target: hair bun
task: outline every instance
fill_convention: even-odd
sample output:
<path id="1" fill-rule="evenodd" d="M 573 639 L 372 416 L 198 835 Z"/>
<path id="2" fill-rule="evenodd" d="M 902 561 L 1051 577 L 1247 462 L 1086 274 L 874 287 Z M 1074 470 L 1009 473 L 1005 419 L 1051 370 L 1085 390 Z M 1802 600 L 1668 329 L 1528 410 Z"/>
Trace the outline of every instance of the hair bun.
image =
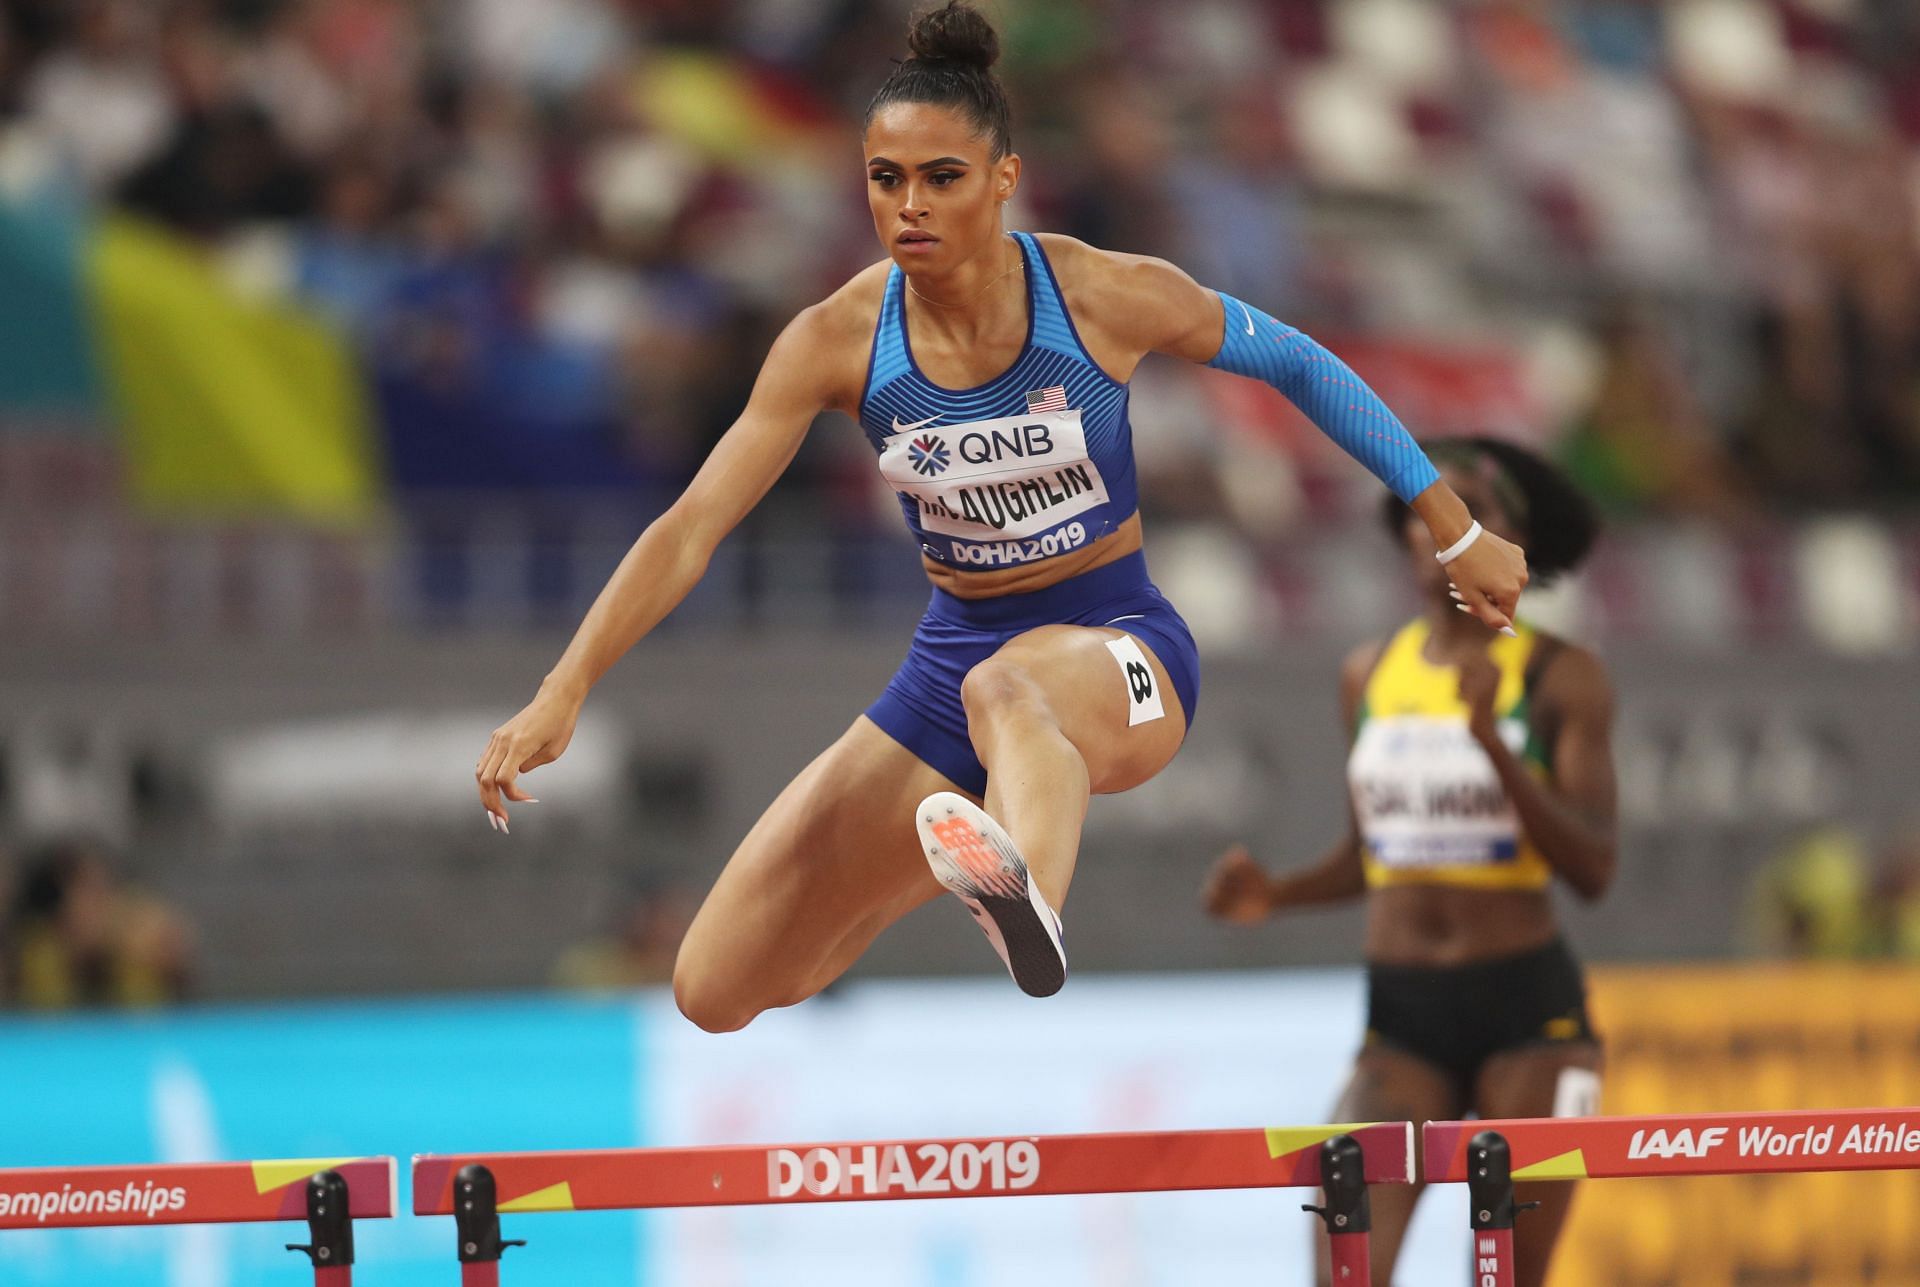
<path id="1" fill-rule="evenodd" d="M 999 39 L 991 23 L 981 12 L 970 5 L 952 0 L 942 7 L 926 11 L 915 17 L 909 30 L 908 45 L 913 58 L 924 61 L 948 61 L 987 70 L 995 64 L 999 55 Z"/>

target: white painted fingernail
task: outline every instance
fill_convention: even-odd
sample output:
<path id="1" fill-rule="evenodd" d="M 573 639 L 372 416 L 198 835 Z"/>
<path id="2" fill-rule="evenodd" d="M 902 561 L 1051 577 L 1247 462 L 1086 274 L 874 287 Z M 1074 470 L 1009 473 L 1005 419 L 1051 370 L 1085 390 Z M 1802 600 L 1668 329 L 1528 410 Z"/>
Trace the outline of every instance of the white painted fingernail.
<path id="1" fill-rule="evenodd" d="M 1471 608 L 1463 602 L 1455 604 L 1456 609 L 1465 613 L 1471 614 Z"/>
<path id="2" fill-rule="evenodd" d="M 502 834 L 510 834 L 510 830 L 508 822 L 504 817 L 500 821 L 499 829 Z"/>
<path id="3" fill-rule="evenodd" d="M 1501 628 L 1500 633 L 1513 638 L 1517 638 L 1517 631 L 1511 626 Z"/>
<path id="4" fill-rule="evenodd" d="M 1450 590 L 1449 593 L 1451 598 L 1459 602 L 1464 603 L 1464 597 L 1458 590 Z"/>
<path id="5" fill-rule="evenodd" d="M 518 801 L 518 803 L 525 804 L 537 804 L 541 802 L 536 798 L 529 798 Z"/>
<path id="6" fill-rule="evenodd" d="M 486 811 L 485 815 L 491 828 L 498 831 L 498 818 L 490 811 Z"/>

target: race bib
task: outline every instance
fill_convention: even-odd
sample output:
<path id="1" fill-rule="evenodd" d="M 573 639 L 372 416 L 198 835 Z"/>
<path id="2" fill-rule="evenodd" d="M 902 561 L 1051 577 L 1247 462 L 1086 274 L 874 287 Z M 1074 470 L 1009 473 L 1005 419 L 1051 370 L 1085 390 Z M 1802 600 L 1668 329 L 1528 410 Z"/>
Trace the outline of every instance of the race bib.
<path id="1" fill-rule="evenodd" d="M 1373 859 L 1385 867 L 1470 866 L 1513 862 L 1519 854 L 1519 819 L 1489 758 L 1459 720 L 1416 716 L 1371 719 L 1362 729 L 1350 757 L 1349 774 L 1356 816 Z M 1520 720 L 1501 720 L 1501 737 L 1513 749 L 1524 743 L 1525 729 Z"/>
<path id="2" fill-rule="evenodd" d="M 993 542 L 1037 536 L 1107 503 L 1109 494 L 1097 466 L 1089 458 L 1080 410 L 1072 409 L 949 426 L 922 423 L 885 438 L 879 456 L 879 469 L 890 487 L 916 505 L 923 530 L 970 541 Z"/>

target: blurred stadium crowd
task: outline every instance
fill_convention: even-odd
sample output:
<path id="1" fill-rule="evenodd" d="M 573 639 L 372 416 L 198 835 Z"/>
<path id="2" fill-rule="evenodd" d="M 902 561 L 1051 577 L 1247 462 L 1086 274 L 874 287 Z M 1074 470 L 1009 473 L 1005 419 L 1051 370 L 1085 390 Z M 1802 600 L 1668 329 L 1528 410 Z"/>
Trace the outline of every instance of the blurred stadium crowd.
<path id="1" fill-rule="evenodd" d="M 1681 523 L 1681 535 L 1602 556 L 1597 631 L 1677 621 L 1683 638 L 1856 622 L 1828 643 L 1867 651 L 1911 640 L 1920 557 L 1908 530 L 1854 521 L 1783 535 L 1780 515 L 1900 509 L 1920 480 L 1920 17 L 1898 0 L 1493 0 L 1449 5 L 1407 0 L 1009 0 L 999 5 L 1025 175 L 1015 222 L 1174 259 L 1202 280 L 1262 302 L 1338 347 L 1419 433 L 1491 431 L 1548 443 L 1615 512 Z M 787 318 L 878 256 L 862 201 L 856 123 L 900 42 L 907 5 L 834 0 L 5 0 L 0 5 L 0 206 L 133 211 L 212 251 L 226 289 L 315 309 L 344 337 L 369 409 L 377 490 L 403 517 L 406 617 L 569 620 L 638 522 L 676 491 L 743 402 L 762 351 Z M 1351 570 L 1300 545 L 1365 511 L 1366 481 L 1266 390 L 1150 363 L 1134 406 L 1149 518 L 1181 521 L 1202 538 L 1194 562 L 1246 568 L 1212 598 L 1263 597 L 1269 608 L 1200 627 L 1230 645 L 1276 620 L 1307 629 L 1344 613 L 1298 602 Z M 859 436 L 816 433 L 758 527 L 821 552 L 805 574 L 843 601 L 915 580 Z M 0 368 L 0 493 L 14 510 L 125 512 L 122 457 L 16 432 L 48 417 Z M 191 580 L 204 565 L 248 563 L 241 577 L 313 584 L 305 599 L 353 597 L 386 554 L 249 543 L 179 551 L 179 528 L 126 537 Z M 73 575 L 124 583 L 96 532 L 16 554 L 6 616 L 90 624 L 85 609 L 47 610 Z M 504 542 L 529 569 L 515 586 L 477 587 Z M 1669 602 L 1639 602 L 1633 586 L 1682 585 Z"/>
<path id="2" fill-rule="evenodd" d="M 1170 259 L 1339 343 L 1422 433 L 1480 427 L 1549 440 L 1615 508 L 1740 521 L 1758 512 L 1898 501 L 1920 479 L 1920 16 L 1898 0 L 1490 0 L 1446 6 L 1412 0 L 1009 0 L 999 7 L 1026 171 L 1018 222 Z M 0 135 L 6 187 L 72 182 L 91 200 L 143 213 L 223 251 L 237 278 L 319 303 L 356 338 L 376 389 L 390 479 L 401 489 L 675 486 L 739 407 L 768 339 L 790 315 L 878 256 L 862 206 L 856 122 L 900 43 L 905 6 L 812 0 L 7 0 L 0 10 Z M 1158 370 L 1136 403 L 1151 505 L 1166 513 L 1227 513 L 1255 539 L 1340 511 L 1351 480 L 1307 433 L 1246 392 Z M 857 439 L 837 434 L 800 463 L 822 522 L 884 521 Z"/>

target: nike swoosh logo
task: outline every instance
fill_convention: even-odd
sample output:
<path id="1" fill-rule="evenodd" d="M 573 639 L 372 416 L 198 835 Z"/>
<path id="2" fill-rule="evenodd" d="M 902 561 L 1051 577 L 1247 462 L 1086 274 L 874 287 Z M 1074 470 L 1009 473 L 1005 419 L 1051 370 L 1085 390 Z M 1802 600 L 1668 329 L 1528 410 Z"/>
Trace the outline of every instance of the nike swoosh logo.
<path id="1" fill-rule="evenodd" d="M 894 434 L 909 433 L 924 427 L 941 418 L 941 414 L 938 413 L 921 421 L 903 425 L 896 416 L 892 418 L 892 428 Z"/>
<path id="2" fill-rule="evenodd" d="M 1242 302 L 1243 313 L 1246 319 L 1246 333 L 1252 336 L 1255 332 L 1254 323 L 1247 305 Z"/>

